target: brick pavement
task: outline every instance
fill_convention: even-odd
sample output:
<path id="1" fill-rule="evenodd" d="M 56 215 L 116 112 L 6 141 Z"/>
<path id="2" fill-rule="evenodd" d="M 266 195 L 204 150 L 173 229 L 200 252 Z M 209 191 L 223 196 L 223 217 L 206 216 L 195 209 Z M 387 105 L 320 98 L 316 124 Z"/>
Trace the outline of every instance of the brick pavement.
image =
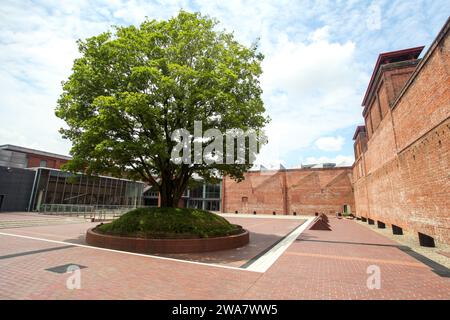
<path id="1" fill-rule="evenodd" d="M 46 215 L 34 213 L 16 212 L 12 213 L 0 213 L 0 229 L 13 228 L 18 228 L 31 226 L 68 224 L 85 222 L 87 220 L 82 217 L 70 216 L 64 216 Z"/>
<path id="2" fill-rule="evenodd" d="M 450 278 L 441 277 L 434 273 L 430 267 L 413 258 L 398 248 L 396 243 L 352 221 L 329 219 L 333 231 L 305 231 L 264 274 L 255 272 L 122 253 L 41 241 L 0 235 L 0 298 L 5 299 L 384 299 L 450 299 Z M 5 229 L 0 232 L 15 234 L 25 234 L 36 237 L 58 240 L 71 239 L 75 243 L 82 240 L 82 232 L 93 224 L 87 223 L 67 225 Z M 49 272 L 44 269 L 74 262 L 88 267 L 81 270 L 81 290 L 69 290 L 65 287 L 69 275 Z M 367 267 L 375 264 L 381 268 L 381 290 L 369 290 L 366 285 Z M 248 223 L 257 223 L 250 219 Z"/>
<path id="3" fill-rule="evenodd" d="M 252 218 L 244 218 L 233 216 L 226 219 L 235 224 L 244 224 L 245 228 L 250 231 L 250 243 L 246 246 L 230 250 L 226 250 L 215 252 L 211 252 L 195 254 L 167 254 L 163 256 L 186 260 L 220 264 L 237 267 L 241 266 L 256 256 L 264 250 L 268 249 L 287 234 L 302 224 L 305 220 L 300 219 Z"/>
<path id="4" fill-rule="evenodd" d="M 398 243 L 384 237 L 350 220 L 330 218 L 331 231 L 321 231 L 307 230 L 287 250 L 280 258 L 257 282 L 246 294 L 244 298 L 285 299 L 450 299 L 450 278 L 441 277 L 431 271 L 431 268 L 399 249 Z M 377 290 L 368 290 L 366 283 L 368 277 L 367 268 L 371 265 L 380 266 L 381 276 L 381 288 Z"/>

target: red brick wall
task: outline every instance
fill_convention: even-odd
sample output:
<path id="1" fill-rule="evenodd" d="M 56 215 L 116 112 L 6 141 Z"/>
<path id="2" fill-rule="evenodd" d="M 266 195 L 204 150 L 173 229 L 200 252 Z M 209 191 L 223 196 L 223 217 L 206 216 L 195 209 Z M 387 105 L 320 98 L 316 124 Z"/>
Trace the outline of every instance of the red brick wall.
<path id="1" fill-rule="evenodd" d="M 383 117 L 385 117 L 389 109 L 389 103 L 386 88 L 382 83 L 378 91 L 378 99 L 382 113 Z"/>
<path id="2" fill-rule="evenodd" d="M 366 172 L 370 173 L 378 168 L 388 161 L 395 157 L 396 153 L 395 141 L 395 137 L 392 124 L 391 115 L 389 112 L 381 122 L 378 128 L 374 132 L 370 138 L 367 143 L 367 150 L 365 153 L 365 158 Z"/>
<path id="3" fill-rule="evenodd" d="M 368 199 L 367 194 L 366 188 L 367 184 L 366 183 L 366 179 L 363 177 L 362 179 L 358 179 L 353 185 L 354 189 L 355 203 L 355 210 L 354 210 L 358 216 L 369 217 Z"/>
<path id="4" fill-rule="evenodd" d="M 444 243 L 450 243 L 450 186 L 449 182 L 450 162 L 450 71 L 450 41 L 448 32 L 437 45 L 433 46 L 418 66 L 417 72 L 406 85 L 404 93 L 389 110 L 377 129 L 368 140 L 368 150 L 356 161 L 355 166 L 365 162 L 367 171 L 365 176 L 354 175 L 354 189 L 357 215 L 383 221 L 389 225 L 394 224 L 411 231 L 425 233 Z M 390 70 L 384 77 L 388 97 L 391 93 L 390 102 L 395 102 L 402 89 L 400 84 L 408 81 L 400 71 Z M 380 96 L 381 105 L 385 104 L 384 92 Z"/>
<path id="5" fill-rule="evenodd" d="M 288 194 L 290 213 L 295 212 L 305 214 L 313 214 L 316 212 L 330 214 L 343 211 L 343 205 L 348 204 L 354 211 L 354 197 L 351 182 L 351 168 L 346 169 L 316 170 L 301 170 L 289 172 L 287 176 Z"/>
<path id="6" fill-rule="evenodd" d="M 386 92 L 388 101 L 391 106 L 403 87 L 417 67 L 418 60 L 414 61 L 411 61 L 406 65 L 399 66 L 398 68 L 393 68 L 388 65 L 384 68 L 388 69 L 383 73 L 383 79 L 386 84 Z"/>
<path id="7" fill-rule="evenodd" d="M 365 117 L 365 124 L 367 131 L 367 137 L 370 139 L 372 135 L 373 130 L 372 127 L 372 123 L 370 115 L 370 113 L 368 113 Z"/>
<path id="8" fill-rule="evenodd" d="M 355 140 L 354 146 L 355 154 L 355 159 L 357 159 L 366 151 L 367 147 L 367 136 L 366 132 L 359 132 Z"/>
<path id="9" fill-rule="evenodd" d="M 390 161 L 385 162 L 383 166 L 355 182 L 354 186 L 357 215 L 364 216 L 390 224 L 397 225 L 408 230 L 421 232 L 432 236 L 445 243 L 450 243 L 450 189 L 448 178 L 448 172 L 450 172 L 450 120 L 448 120 L 427 134 Z"/>
<path id="10" fill-rule="evenodd" d="M 60 169 L 60 168 L 63 164 L 67 162 L 67 160 L 55 158 L 32 154 L 27 154 L 27 156 L 28 162 L 27 167 L 39 167 L 40 165 L 41 160 L 45 160 L 47 163 L 47 167 L 49 168 Z"/>
<path id="11" fill-rule="evenodd" d="M 352 171 L 352 175 L 353 183 L 366 175 L 366 171 L 364 157 L 362 156 L 358 158 L 357 157 L 354 163 Z"/>
<path id="12" fill-rule="evenodd" d="M 271 213 L 274 211 L 279 214 L 283 212 L 285 199 L 283 191 L 283 172 L 280 171 L 273 174 L 261 174 L 258 172 L 249 172 L 245 174 L 245 179 L 239 183 L 227 177 L 224 177 L 225 188 L 223 188 L 223 203 L 222 210 L 226 212 L 253 213 L 254 210 L 258 213 Z"/>
<path id="13" fill-rule="evenodd" d="M 305 214 L 312 215 L 316 212 L 331 214 L 342 211 L 345 203 L 354 211 L 354 198 L 351 181 L 352 168 L 332 168 L 330 169 L 296 169 L 274 172 L 249 172 L 245 174 L 245 178 L 240 184 L 227 177 L 224 178 L 223 199 L 222 211 L 226 212 L 253 213 L 271 214 L 274 210 L 277 214 Z"/>
<path id="14" fill-rule="evenodd" d="M 374 99 L 369 109 L 370 111 L 372 123 L 372 129 L 374 133 L 377 129 L 381 121 L 381 117 L 380 110 L 379 108 L 377 99 Z"/>
<path id="15" fill-rule="evenodd" d="M 442 42 L 440 46 L 436 48 L 404 96 L 403 96 L 394 110 L 393 115 L 397 137 L 398 148 L 401 150 L 431 129 L 450 116 L 450 38 L 447 33 L 447 37 Z"/>

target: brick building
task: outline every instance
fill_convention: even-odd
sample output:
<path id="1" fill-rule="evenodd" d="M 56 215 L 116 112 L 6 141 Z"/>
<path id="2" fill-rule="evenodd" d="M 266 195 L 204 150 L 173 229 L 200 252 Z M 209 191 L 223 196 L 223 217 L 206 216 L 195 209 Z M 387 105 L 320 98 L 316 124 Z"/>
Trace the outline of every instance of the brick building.
<path id="1" fill-rule="evenodd" d="M 449 152 L 450 146 L 450 42 L 449 35 L 450 21 L 449 19 L 422 59 L 418 59 L 423 47 L 414 48 L 380 54 L 377 61 L 362 104 L 365 126 L 357 127 L 354 137 L 355 162 L 353 168 L 356 215 L 380 222 L 380 226 L 390 225 L 400 233 L 404 229 L 419 233 L 419 239 L 430 237 L 445 243 L 450 243 L 450 156 Z"/>
<path id="2" fill-rule="evenodd" d="M 5 145 L 0 145 L 0 166 L 10 167 L 17 168 L 30 168 L 43 167 L 47 168 L 60 169 L 61 165 L 62 165 L 72 158 L 71 157 L 52 153 L 44 151 L 7 144 Z"/>
<path id="3" fill-rule="evenodd" d="M 222 212 L 254 213 L 261 214 L 280 214 L 285 215 L 302 214 L 313 215 L 317 212 L 321 213 L 332 214 L 345 211 L 350 212 L 354 206 L 354 196 L 351 181 L 352 167 L 331 167 L 329 168 L 317 168 L 283 169 L 275 171 L 250 171 L 245 174 L 245 179 L 239 183 L 227 177 L 222 179 Z"/>

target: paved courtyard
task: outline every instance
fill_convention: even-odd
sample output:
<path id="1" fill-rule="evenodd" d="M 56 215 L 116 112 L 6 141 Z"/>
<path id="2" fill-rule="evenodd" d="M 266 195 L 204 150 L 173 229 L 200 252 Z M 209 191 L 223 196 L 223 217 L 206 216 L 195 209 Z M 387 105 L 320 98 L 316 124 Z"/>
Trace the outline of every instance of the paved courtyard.
<path id="1" fill-rule="evenodd" d="M 298 227 L 303 224 L 305 220 L 301 219 L 288 219 L 266 218 L 259 218 L 249 217 L 245 218 L 233 216 L 225 217 L 232 223 L 242 225 L 251 232 L 251 242 L 246 246 L 236 249 L 213 252 L 194 254 L 168 254 L 163 256 L 179 259 L 238 267 L 244 267 L 264 253 L 269 250 L 284 237 Z"/>
<path id="2" fill-rule="evenodd" d="M 85 231 L 96 224 L 75 220 L 55 222 L 46 225 L 36 221 L 36 216 L 0 214 L 0 299 L 7 299 L 450 299 L 450 274 L 441 268 L 437 273 L 436 266 L 412 253 L 397 243 L 353 221 L 330 218 L 331 231 L 306 230 L 291 243 L 277 249 L 279 254 L 265 272 L 255 272 L 245 268 L 247 262 L 275 246 L 284 242 L 283 237 L 302 227 L 305 220 L 276 217 L 229 217 L 231 221 L 242 225 L 252 233 L 250 247 L 239 251 L 233 256 L 224 252 L 203 256 L 193 255 L 189 257 L 174 256 L 170 258 L 140 255 L 89 247 L 84 242 Z M 71 274 L 51 272 L 47 269 L 72 264 L 81 265 L 81 289 L 67 289 L 66 282 Z M 381 289 L 367 288 L 368 269 L 371 265 L 380 269 Z M 23 219 L 29 223 L 13 227 L 1 221 Z M 181 262 L 180 258 L 192 260 Z"/>

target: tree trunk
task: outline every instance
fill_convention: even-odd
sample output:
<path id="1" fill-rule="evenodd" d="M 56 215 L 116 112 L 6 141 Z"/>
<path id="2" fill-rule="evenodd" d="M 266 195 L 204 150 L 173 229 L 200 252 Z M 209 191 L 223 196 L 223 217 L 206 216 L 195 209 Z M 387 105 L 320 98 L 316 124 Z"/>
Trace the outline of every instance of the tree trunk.
<path id="1" fill-rule="evenodd" d="M 184 192 L 187 187 L 190 176 L 187 172 L 186 174 L 182 176 L 175 179 L 171 179 L 163 176 L 162 179 L 161 184 L 159 188 L 160 196 L 160 207 L 168 207 L 175 208 L 179 206 L 179 202 Z"/>
<path id="2" fill-rule="evenodd" d="M 172 188 L 166 185 L 164 186 L 165 185 L 161 186 L 160 197 L 160 207 L 170 207 L 172 208 L 177 207 L 178 201 L 176 203 L 175 201 Z"/>
<path id="3" fill-rule="evenodd" d="M 174 208 L 178 207 L 179 201 L 181 197 L 181 194 L 177 193 L 176 190 L 175 186 L 171 183 L 165 183 L 163 182 L 160 187 L 160 207 L 167 207 Z"/>

